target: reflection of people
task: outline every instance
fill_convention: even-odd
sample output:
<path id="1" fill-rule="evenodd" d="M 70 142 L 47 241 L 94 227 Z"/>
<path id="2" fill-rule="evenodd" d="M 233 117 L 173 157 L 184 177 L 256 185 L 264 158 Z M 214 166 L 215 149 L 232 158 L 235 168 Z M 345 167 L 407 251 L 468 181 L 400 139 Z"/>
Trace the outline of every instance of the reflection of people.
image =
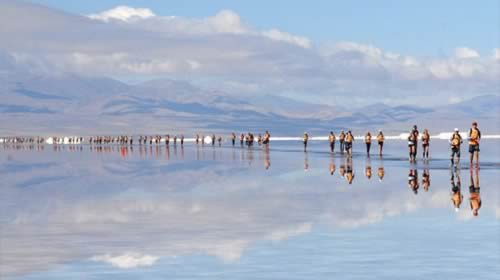
<path id="1" fill-rule="evenodd" d="M 470 172 L 470 184 L 469 188 L 470 198 L 469 196 L 471 211 L 472 209 L 472 213 L 475 217 L 479 215 L 479 210 L 481 207 L 482 203 L 480 195 L 479 174 L 479 170 L 475 168 L 475 177 L 474 175 L 474 171 L 471 167 Z"/>
<path id="2" fill-rule="evenodd" d="M 365 176 L 370 180 L 372 176 L 372 171 L 371 162 L 369 158 L 367 158 L 365 168 Z"/>
<path id="3" fill-rule="evenodd" d="M 339 171 L 339 175 L 343 178 L 344 178 L 346 172 L 346 168 L 345 164 L 341 164 L 340 167 Z"/>
<path id="4" fill-rule="evenodd" d="M 371 179 L 372 175 L 372 170 L 371 166 L 366 166 L 365 170 L 365 174 L 368 179 Z"/>
<path id="5" fill-rule="evenodd" d="M 476 167 L 480 166 L 479 165 L 479 150 L 480 152 L 479 146 L 479 142 L 481 138 L 481 133 L 478 128 L 477 126 L 477 122 L 474 121 L 472 124 L 472 128 L 470 129 L 468 134 L 469 144 L 470 161 L 470 165 L 472 166 L 474 158 L 476 158 Z"/>
<path id="6" fill-rule="evenodd" d="M 332 158 L 329 165 L 329 169 L 330 175 L 333 175 L 334 174 L 336 170 L 336 166 L 334 162 L 333 157 Z"/>
<path id="7" fill-rule="evenodd" d="M 451 185 L 451 199 L 455 209 L 458 213 L 458 211 L 463 200 L 463 196 L 461 193 L 461 188 L 460 169 L 456 168 L 454 168 L 454 172 L 452 169 L 451 172 L 451 177 L 450 181 Z"/>
<path id="8" fill-rule="evenodd" d="M 346 179 L 349 184 L 352 184 L 355 174 L 354 175 L 352 160 L 351 158 L 347 158 L 346 160 L 347 162 L 346 167 L 347 165 L 347 168 L 345 176 Z"/>
<path id="9" fill-rule="evenodd" d="M 455 161 L 455 156 L 457 160 L 457 162 L 460 162 L 460 147 L 463 142 L 461 135 L 460 136 L 458 128 L 455 128 L 453 133 L 449 141 L 451 148 L 451 164 L 453 165 Z"/>
<path id="10" fill-rule="evenodd" d="M 426 166 L 423 171 L 422 178 L 422 185 L 424 189 L 424 191 L 428 191 L 430 187 L 430 174 L 428 166 Z"/>
<path id="11" fill-rule="evenodd" d="M 379 166 L 377 172 L 378 178 L 379 176 L 379 181 L 382 182 L 383 180 L 385 175 L 385 171 L 383 166 Z"/>
<path id="12" fill-rule="evenodd" d="M 269 169 L 271 164 L 270 161 L 270 155 L 268 146 L 265 146 L 263 150 L 264 152 L 264 166 L 267 171 Z"/>
<path id="13" fill-rule="evenodd" d="M 305 153 L 304 162 L 304 171 L 308 171 L 309 170 L 309 166 L 308 157 L 307 153 Z"/>
<path id="14" fill-rule="evenodd" d="M 411 190 L 416 194 L 418 193 L 419 186 L 418 177 L 418 172 L 416 168 L 414 167 L 410 167 L 409 173 L 408 176 L 408 185 Z"/>

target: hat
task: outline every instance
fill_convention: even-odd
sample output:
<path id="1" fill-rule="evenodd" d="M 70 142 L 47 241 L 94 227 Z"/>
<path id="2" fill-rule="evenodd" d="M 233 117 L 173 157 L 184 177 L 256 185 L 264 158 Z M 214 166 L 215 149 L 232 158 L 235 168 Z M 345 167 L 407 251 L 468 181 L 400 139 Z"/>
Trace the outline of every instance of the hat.
<path id="1" fill-rule="evenodd" d="M 455 128 L 454 131 L 457 132 L 460 130 L 457 128 Z"/>

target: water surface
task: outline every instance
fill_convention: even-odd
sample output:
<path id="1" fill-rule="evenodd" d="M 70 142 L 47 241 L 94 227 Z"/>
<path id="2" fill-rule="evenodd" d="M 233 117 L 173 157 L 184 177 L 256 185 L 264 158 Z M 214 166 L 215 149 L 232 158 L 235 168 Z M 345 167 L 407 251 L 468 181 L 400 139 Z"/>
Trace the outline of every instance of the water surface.
<path id="1" fill-rule="evenodd" d="M 495 279 L 500 273 L 499 219 L 500 211 L 498 184 L 500 178 L 499 141 L 482 142 L 481 170 L 469 169 L 465 150 L 460 168 L 450 168 L 446 142 L 437 140 L 431 147 L 432 160 L 408 164 L 404 141 L 387 141 L 385 157 L 367 157 L 358 143 L 352 161 L 339 154 L 331 155 L 325 142 L 313 142 L 305 154 L 299 142 L 272 143 L 270 149 L 231 147 L 227 144 L 219 147 L 187 145 L 183 147 L 147 146 L 128 148 L 116 146 L 98 147 L 84 146 L 0 146 L 0 279 L 346 279 L 472 279 Z M 481 206 L 476 217 L 471 210 L 470 199 L 477 199 L 477 191 L 469 188 L 471 184 L 480 187 Z M 458 187 L 464 199 L 456 211 L 452 198 Z M 419 187 L 410 187 L 409 177 L 415 176 Z M 429 178 L 430 186 L 425 186 L 424 178 Z"/>

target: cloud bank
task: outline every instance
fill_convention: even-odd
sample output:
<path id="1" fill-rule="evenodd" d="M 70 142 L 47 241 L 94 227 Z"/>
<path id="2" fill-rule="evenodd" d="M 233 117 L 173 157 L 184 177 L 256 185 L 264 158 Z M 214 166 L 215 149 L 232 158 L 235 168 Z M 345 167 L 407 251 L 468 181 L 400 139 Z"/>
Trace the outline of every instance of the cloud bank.
<path id="1" fill-rule="evenodd" d="M 0 41 L 0 49 L 4 52 L 3 56 L 13 61 L 8 67 L 33 72 L 48 74 L 72 72 L 81 75 L 109 76 L 124 79 L 131 76 L 146 79 L 159 76 L 178 77 L 207 82 L 209 86 L 229 91 L 228 83 L 249 90 L 239 93 L 252 95 L 270 93 L 332 104 L 345 97 L 352 97 L 354 101 L 379 101 L 382 94 L 387 102 L 404 103 L 425 96 L 434 97 L 432 102 L 447 102 L 452 95 L 463 98 L 498 92 L 498 78 L 499 52 L 496 48 L 491 55 L 483 55 L 471 47 L 459 46 L 446 57 L 422 57 L 385 50 L 368 43 L 346 42 L 339 38 L 332 38 L 333 43 L 315 44 L 307 37 L 272 28 L 260 30 L 247 23 L 235 11 L 223 10 L 212 16 L 204 18 L 190 18 L 174 16 L 158 16 L 151 9 L 122 6 L 90 15 L 73 15 L 38 6 L 11 1 L 0 4 L 0 36 L 10 38 Z M 28 15 L 21 21 L 17 18 L 16 13 Z M 0 59 L 3 69 L 6 63 Z"/>

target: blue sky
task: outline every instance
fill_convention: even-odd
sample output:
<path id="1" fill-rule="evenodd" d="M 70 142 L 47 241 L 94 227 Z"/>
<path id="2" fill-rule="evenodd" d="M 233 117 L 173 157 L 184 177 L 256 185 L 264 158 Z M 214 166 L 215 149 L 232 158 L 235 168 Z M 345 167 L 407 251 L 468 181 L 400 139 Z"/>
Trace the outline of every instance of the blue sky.
<path id="1" fill-rule="evenodd" d="M 84 14 L 96 13 L 120 5 L 149 8 L 159 15 L 172 15 L 197 18 L 211 16 L 223 9 L 229 9 L 238 13 L 244 22 L 260 29 L 275 28 L 310 38 L 313 42 L 350 41 L 374 45 L 390 51 L 421 56 L 445 56 L 459 46 L 466 46 L 488 54 L 499 45 L 500 8 L 499 2 L 494 0 L 478 1 L 332 1 L 314 1 L 314 3 L 303 1 L 265 1 L 261 0 L 251 1 L 193 1 L 113 0 L 88 1 L 70 0 L 65 1 L 53 0 L 31 0 L 44 5 L 59 8 L 73 13 Z"/>

